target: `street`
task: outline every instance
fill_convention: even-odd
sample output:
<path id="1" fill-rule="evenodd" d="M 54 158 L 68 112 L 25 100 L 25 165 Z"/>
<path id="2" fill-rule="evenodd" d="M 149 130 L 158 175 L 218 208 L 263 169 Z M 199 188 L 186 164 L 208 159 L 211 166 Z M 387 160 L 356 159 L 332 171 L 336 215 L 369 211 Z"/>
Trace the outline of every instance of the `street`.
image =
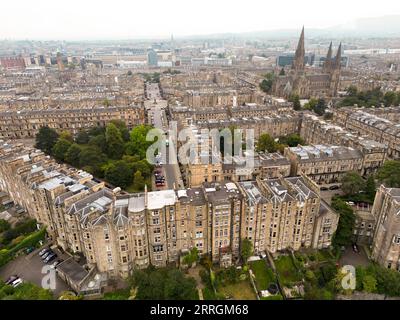
<path id="1" fill-rule="evenodd" d="M 150 83 L 146 83 L 146 95 L 149 100 L 145 101 L 145 106 L 148 111 L 149 119 L 150 124 L 164 132 L 168 132 L 168 122 L 165 111 L 168 104 L 166 100 L 162 100 L 158 84 Z M 166 155 L 162 155 L 164 160 L 162 165 L 165 176 L 166 184 L 165 189 L 183 188 L 184 187 L 178 163 L 175 145 L 176 143 L 171 135 L 169 140 L 169 144 L 166 148 Z"/>

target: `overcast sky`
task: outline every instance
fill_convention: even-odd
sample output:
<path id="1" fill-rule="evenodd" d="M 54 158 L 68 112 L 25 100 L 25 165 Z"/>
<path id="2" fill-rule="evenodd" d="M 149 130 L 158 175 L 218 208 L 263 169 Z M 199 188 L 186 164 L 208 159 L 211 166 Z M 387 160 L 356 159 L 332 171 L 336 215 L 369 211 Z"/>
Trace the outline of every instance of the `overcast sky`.
<path id="1" fill-rule="evenodd" d="M 138 37 L 157 37 L 193 35 L 229 32 L 241 32 L 289 28 L 300 28 L 304 24 L 306 28 L 322 28 L 350 22 L 361 17 L 372 17 L 393 14 L 400 14 L 400 0 L 302 0 L 241 0 L 124 0 L 1 0 L 0 11 L 0 39 L 112 39 L 130 39 Z"/>

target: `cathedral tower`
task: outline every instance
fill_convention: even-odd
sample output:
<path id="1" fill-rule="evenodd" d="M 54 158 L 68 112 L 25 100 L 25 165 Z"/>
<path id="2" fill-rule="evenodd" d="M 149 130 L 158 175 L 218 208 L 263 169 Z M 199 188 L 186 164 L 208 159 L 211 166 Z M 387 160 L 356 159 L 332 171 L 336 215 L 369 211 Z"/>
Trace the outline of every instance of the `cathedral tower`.
<path id="1" fill-rule="evenodd" d="M 303 71 L 304 69 L 305 50 L 304 39 L 304 26 L 303 26 L 299 41 L 297 47 L 295 54 L 294 60 L 292 65 L 292 69 L 293 69 L 296 71 Z"/>

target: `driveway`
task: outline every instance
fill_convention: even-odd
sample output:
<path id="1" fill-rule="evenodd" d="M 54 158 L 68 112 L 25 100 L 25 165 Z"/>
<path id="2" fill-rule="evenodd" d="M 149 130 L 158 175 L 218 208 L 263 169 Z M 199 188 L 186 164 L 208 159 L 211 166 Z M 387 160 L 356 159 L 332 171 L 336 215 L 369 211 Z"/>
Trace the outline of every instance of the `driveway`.
<path id="1" fill-rule="evenodd" d="M 39 249 L 28 255 L 23 254 L 23 255 L 18 257 L 1 268 L 0 269 L 0 278 L 5 281 L 12 275 L 17 275 L 27 282 L 30 282 L 42 287 L 42 280 L 46 275 L 45 271 L 42 275 L 42 269 L 45 265 L 37 253 L 41 250 Z M 55 290 L 53 290 L 54 296 L 58 297 L 62 291 L 71 290 L 71 289 L 63 280 L 56 276 Z M 56 250 L 55 250 L 58 255 L 58 257 L 63 259 L 67 258 L 67 254 L 62 254 Z"/>
<path id="2" fill-rule="evenodd" d="M 360 266 L 366 266 L 370 264 L 370 261 L 363 247 L 358 245 L 359 251 L 360 252 L 356 253 L 355 253 L 351 247 L 347 248 L 346 249 L 339 261 L 340 265 L 351 265 L 355 267 Z"/>

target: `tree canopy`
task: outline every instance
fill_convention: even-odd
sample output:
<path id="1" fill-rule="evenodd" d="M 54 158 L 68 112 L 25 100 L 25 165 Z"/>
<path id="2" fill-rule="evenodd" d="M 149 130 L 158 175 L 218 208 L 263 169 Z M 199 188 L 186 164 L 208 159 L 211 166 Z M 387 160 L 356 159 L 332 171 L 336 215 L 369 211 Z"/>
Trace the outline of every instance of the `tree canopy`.
<path id="1" fill-rule="evenodd" d="M 53 129 L 52 129 L 47 126 L 44 126 L 39 129 L 38 135 L 37 133 L 36 138 L 36 142 L 35 147 L 39 149 L 40 149 L 47 154 L 51 154 L 53 148 L 56 143 L 59 136 L 57 132 Z"/>
<path id="2" fill-rule="evenodd" d="M 354 195 L 359 193 L 360 191 L 365 190 L 366 184 L 365 180 L 363 179 L 359 173 L 355 172 L 349 172 L 344 175 L 344 176 L 341 181 L 342 185 L 341 186 L 342 191 L 347 195 Z"/>
<path id="3" fill-rule="evenodd" d="M 336 247 L 347 246 L 351 244 L 353 240 L 353 232 L 355 224 L 355 216 L 351 207 L 345 203 L 342 199 L 335 197 L 332 200 L 332 207 L 338 212 L 339 216 L 339 220 L 337 229 L 333 237 L 333 245 Z"/>
<path id="4" fill-rule="evenodd" d="M 261 134 L 259 138 L 256 147 L 256 149 L 259 153 L 259 151 L 267 152 L 265 151 L 272 153 L 277 151 L 278 149 L 278 145 L 276 141 L 268 134 L 266 133 L 262 134 Z"/>
<path id="5" fill-rule="evenodd" d="M 376 177 L 379 182 L 384 184 L 385 186 L 395 188 L 399 188 L 400 186 L 400 161 L 396 160 L 390 160 L 385 162 L 381 168 L 377 171 Z"/>
<path id="6" fill-rule="evenodd" d="M 253 248 L 252 243 L 249 239 L 246 238 L 241 241 L 241 248 L 240 253 L 241 251 L 241 256 L 245 264 L 246 264 L 249 257 L 252 256 L 253 252 Z"/>
<path id="7" fill-rule="evenodd" d="M 143 300 L 193 300 L 197 299 L 196 283 L 194 279 L 190 277 L 186 277 L 179 269 L 160 268 L 156 269 L 151 267 L 144 270 L 135 270 L 133 274 L 132 281 L 133 287 L 137 287 L 136 299 Z"/>

